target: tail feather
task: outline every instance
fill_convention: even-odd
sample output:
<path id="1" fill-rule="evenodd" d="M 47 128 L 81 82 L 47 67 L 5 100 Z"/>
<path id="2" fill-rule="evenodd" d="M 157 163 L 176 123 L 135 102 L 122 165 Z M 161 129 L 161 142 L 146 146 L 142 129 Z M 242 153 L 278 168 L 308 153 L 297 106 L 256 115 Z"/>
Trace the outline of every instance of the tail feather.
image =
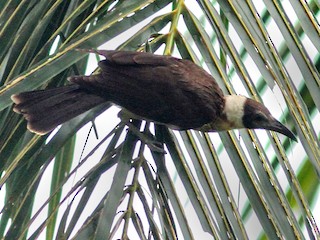
<path id="1" fill-rule="evenodd" d="M 45 90 L 39 90 L 17 94 L 16 94 L 11 97 L 15 105 L 13 110 L 18 113 L 23 114 L 28 122 L 28 129 L 39 134 L 44 134 L 50 131 L 59 125 L 106 101 L 106 99 L 89 93 L 82 89 L 77 85 L 69 85 L 67 86 Z"/>

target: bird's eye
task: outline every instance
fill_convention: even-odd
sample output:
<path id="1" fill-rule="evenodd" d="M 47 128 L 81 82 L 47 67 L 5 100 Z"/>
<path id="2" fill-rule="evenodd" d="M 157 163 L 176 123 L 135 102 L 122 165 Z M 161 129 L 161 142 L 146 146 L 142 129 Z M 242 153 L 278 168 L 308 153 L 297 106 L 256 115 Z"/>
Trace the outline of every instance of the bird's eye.
<path id="1" fill-rule="evenodd" d="M 257 113 L 255 119 L 255 121 L 259 121 L 258 122 L 267 120 L 267 117 L 262 113 Z"/>

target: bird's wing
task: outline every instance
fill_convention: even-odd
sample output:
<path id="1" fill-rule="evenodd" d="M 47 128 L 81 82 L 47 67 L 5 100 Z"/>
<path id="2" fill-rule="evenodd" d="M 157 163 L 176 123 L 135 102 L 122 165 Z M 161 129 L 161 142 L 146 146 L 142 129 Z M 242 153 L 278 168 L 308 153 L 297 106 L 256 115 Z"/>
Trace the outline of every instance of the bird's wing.
<path id="1" fill-rule="evenodd" d="M 171 62 L 177 59 L 170 56 L 168 56 L 158 55 L 147 52 L 139 52 L 127 51 L 107 50 L 96 50 L 92 51 L 94 52 L 105 57 L 107 61 L 111 64 L 124 65 L 153 65 L 155 66 L 166 65 L 173 63 Z"/>
<path id="2" fill-rule="evenodd" d="M 102 71 L 99 75 L 85 78 L 80 77 L 70 78 L 71 81 L 92 90 L 92 91 L 125 108 L 137 115 L 158 122 L 173 125 L 182 129 L 195 128 L 199 127 L 213 120 L 222 109 L 223 105 L 223 94 L 214 79 L 200 67 L 189 61 L 168 56 L 156 55 L 150 53 L 117 51 L 97 51 L 97 53 L 103 55 L 106 59 L 99 62 L 99 65 Z"/>

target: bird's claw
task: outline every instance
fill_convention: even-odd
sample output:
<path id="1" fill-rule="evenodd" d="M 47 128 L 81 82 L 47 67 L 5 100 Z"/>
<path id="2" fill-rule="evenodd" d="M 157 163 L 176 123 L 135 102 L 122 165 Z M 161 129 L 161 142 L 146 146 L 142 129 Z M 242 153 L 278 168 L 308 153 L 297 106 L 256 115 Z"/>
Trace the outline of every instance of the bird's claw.
<path id="1" fill-rule="evenodd" d="M 141 142 L 147 145 L 151 151 L 156 152 L 163 154 L 164 154 L 168 153 L 163 149 L 163 144 L 160 142 L 154 139 L 150 139 L 154 137 L 155 136 L 141 132 L 140 131 L 139 129 L 129 122 L 126 123 L 126 124 L 129 128 L 129 130 L 141 140 Z"/>

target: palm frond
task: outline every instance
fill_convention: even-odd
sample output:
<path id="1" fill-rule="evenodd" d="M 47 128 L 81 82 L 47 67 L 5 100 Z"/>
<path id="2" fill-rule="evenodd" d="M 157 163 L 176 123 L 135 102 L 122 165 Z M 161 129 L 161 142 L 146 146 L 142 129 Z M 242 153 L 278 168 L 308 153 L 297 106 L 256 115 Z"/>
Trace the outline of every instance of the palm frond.
<path id="1" fill-rule="evenodd" d="M 282 2 L 272 1 L 257 2 L 247 1 L 202 0 L 194 1 L 145 0 L 127 1 L 16 1 L 0 1 L 0 80 L 0 145 L 1 195 L 3 199 L 0 227 L 0 236 L 4 239 L 67 239 L 133 239 L 315 239 L 320 238 L 318 227 L 320 220 L 314 207 L 319 201 L 320 151 L 320 113 L 320 54 L 319 3 L 313 0 L 306 3 L 295 1 Z M 65 84 L 67 76 L 86 73 L 88 61 L 95 62 L 94 58 L 74 49 L 97 48 L 101 46 L 109 49 L 144 50 L 191 59 L 212 74 L 225 94 L 242 94 L 264 102 L 275 116 L 296 132 L 299 139 L 298 144 L 273 132 L 245 130 L 206 134 L 195 131 L 177 132 L 155 124 L 127 119 L 121 111 L 116 119 L 117 109 L 108 104 L 96 108 L 66 123 L 49 135 L 37 136 L 27 131 L 25 121 L 12 111 L 10 96 L 15 93 L 40 88 L 53 87 Z M 85 137 L 94 120 L 98 138 L 91 134 Z"/>

